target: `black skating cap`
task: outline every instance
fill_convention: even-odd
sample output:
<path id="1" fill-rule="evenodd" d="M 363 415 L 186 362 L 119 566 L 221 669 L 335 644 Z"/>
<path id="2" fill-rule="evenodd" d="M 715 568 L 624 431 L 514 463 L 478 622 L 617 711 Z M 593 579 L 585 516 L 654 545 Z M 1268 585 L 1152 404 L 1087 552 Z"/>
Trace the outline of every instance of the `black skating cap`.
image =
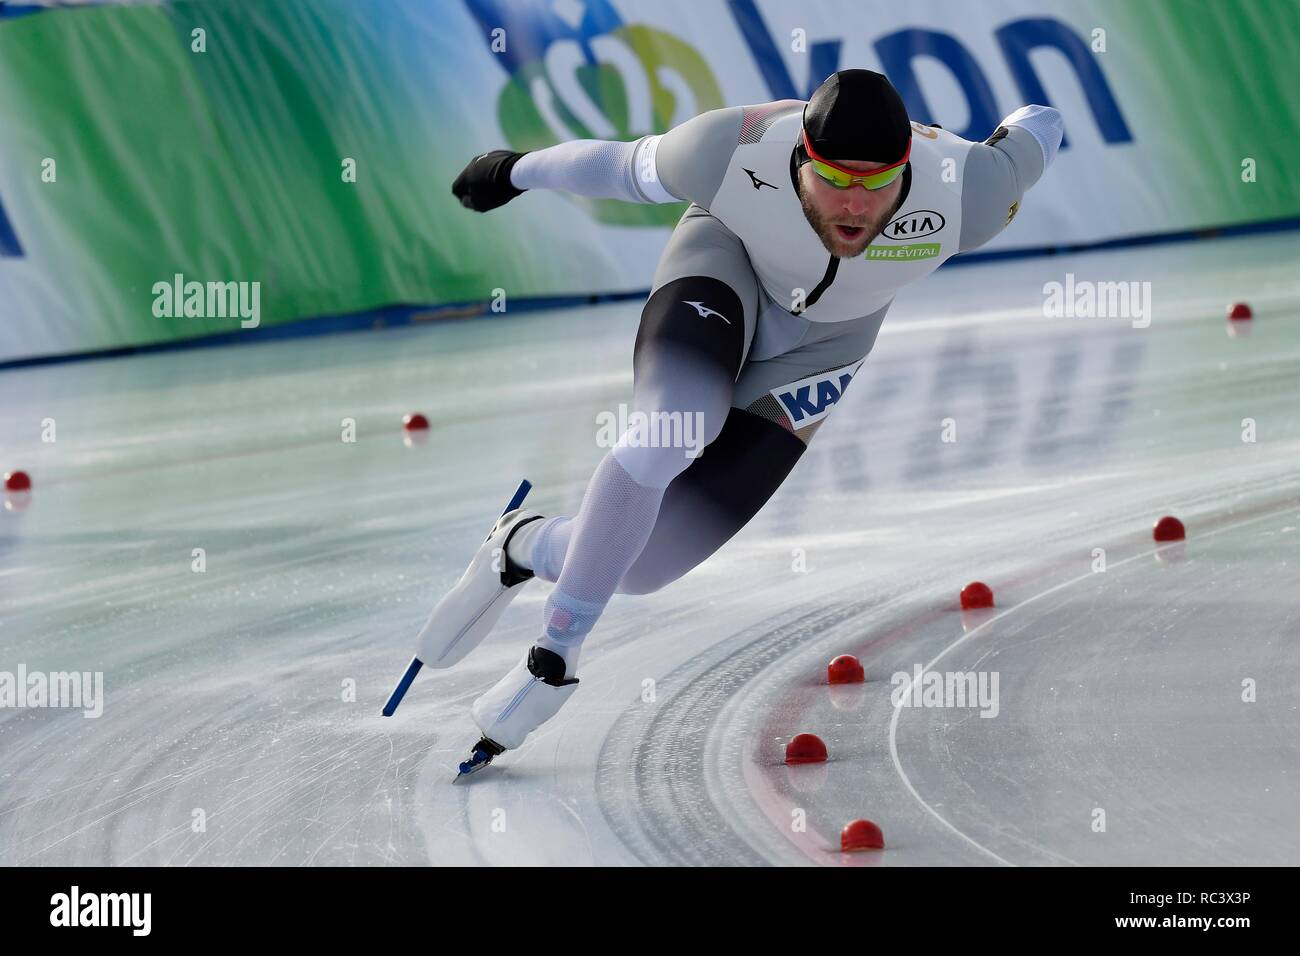
<path id="1" fill-rule="evenodd" d="M 815 151 L 825 159 L 894 163 L 903 157 L 911 137 L 910 121 L 904 104 L 897 91 L 884 75 L 864 69 L 851 69 L 837 72 L 828 77 L 811 96 L 803 111 L 803 126 Z"/>

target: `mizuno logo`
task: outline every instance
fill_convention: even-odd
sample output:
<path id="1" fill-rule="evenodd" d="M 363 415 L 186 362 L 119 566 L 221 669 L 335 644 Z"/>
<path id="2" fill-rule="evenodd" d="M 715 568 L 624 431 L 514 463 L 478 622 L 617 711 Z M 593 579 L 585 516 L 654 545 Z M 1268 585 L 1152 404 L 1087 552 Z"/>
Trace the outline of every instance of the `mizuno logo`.
<path id="1" fill-rule="evenodd" d="M 729 325 L 729 320 L 720 313 L 709 308 L 699 301 L 691 301 L 683 300 L 685 304 L 693 306 L 697 311 L 701 317 L 707 317 L 711 315 L 716 315 Z"/>
<path id="2" fill-rule="evenodd" d="M 854 364 L 803 379 L 773 390 L 769 393 L 780 402 L 794 429 L 800 429 L 824 418 L 843 395 L 854 375 L 864 360 L 860 360 Z"/>
<path id="3" fill-rule="evenodd" d="M 749 176 L 755 189 L 757 190 L 763 186 L 767 186 L 770 188 L 777 189 L 778 187 L 772 184 L 758 178 L 756 174 L 752 170 L 744 169 L 744 170 Z"/>

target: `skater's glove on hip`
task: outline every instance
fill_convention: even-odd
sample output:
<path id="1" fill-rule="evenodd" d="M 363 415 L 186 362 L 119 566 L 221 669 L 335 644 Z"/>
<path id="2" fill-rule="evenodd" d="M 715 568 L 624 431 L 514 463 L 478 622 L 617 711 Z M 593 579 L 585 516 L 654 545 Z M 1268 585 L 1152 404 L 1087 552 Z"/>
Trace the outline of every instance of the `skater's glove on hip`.
<path id="1" fill-rule="evenodd" d="M 527 153 L 505 150 L 496 150 L 474 157 L 452 183 L 452 192 L 464 207 L 480 212 L 485 212 L 503 205 L 525 191 L 512 185 L 510 178 L 511 168 Z"/>

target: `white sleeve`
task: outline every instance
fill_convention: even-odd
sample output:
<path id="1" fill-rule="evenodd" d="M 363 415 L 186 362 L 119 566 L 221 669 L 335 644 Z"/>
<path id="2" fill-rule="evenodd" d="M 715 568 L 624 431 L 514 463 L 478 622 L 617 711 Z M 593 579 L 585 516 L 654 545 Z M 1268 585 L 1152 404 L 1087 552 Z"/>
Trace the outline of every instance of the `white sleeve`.
<path id="1" fill-rule="evenodd" d="M 1044 171 L 1051 164 L 1059 148 L 1063 135 L 1063 121 L 1060 113 L 1056 109 L 1039 105 L 1026 105 L 1001 120 L 999 126 L 1022 128 L 1031 134 L 1042 150 Z"/>
<path id="2" fill-rule="evenodd" d="M 680 201 L 663 187 L 658 178 L 655 157 L 661 136 L 653 134 L 631 142 L 595 140 L 575 140 L 528 153 L 517 161 L 511 171 L 511 183 L 518 189 L 558 189 L 585 196 L 643 203 L 671 203 Z"/>

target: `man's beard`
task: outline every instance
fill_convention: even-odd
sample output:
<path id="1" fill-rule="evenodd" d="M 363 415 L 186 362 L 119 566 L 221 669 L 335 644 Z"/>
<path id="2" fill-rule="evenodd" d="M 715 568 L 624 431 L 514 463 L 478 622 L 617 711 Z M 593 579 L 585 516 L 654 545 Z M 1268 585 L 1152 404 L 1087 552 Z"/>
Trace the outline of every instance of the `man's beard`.
<path id="1" fill-rule="evenodd" d="M 865 231 L 850 245 L 845 244 L 849 241 L 837 236 L 834 224 L 824 217 L 812 204 L 801 183 L 799 191 L 799 198 L 807 219 L 829 253 L 837 258 L 855 258 L 863 254 L 868 246 L 883 230 L 900 208 L 904 197 L 902 189 L 894 205 L 874 221 L 864 217 L 839 221 L 842 225 L 865 227 Z"/>

